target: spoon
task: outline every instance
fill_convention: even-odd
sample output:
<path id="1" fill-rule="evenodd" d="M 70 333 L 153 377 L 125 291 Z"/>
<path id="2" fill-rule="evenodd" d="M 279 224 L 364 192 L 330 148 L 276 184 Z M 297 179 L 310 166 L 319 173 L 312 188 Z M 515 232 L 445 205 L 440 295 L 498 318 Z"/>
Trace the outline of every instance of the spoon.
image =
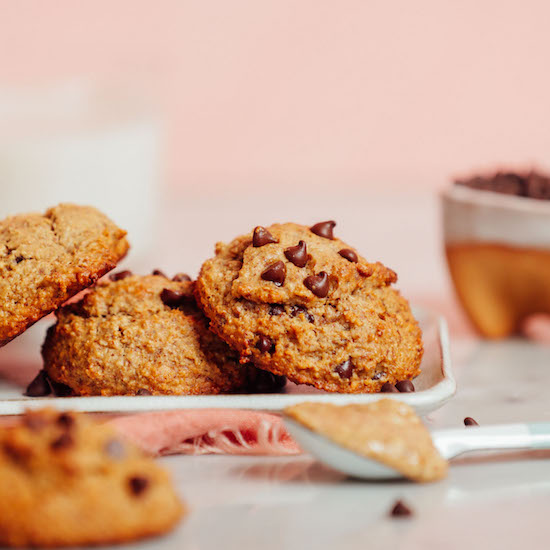
<path id="1" fill-rule="evenodd" d="M 432 440 L 442 456 L 448 460 L 468 452 L 495 450 L 539 449 L 550 449 L 550 423 L 537 423 L 521 424 L 511 424 L 437 430 L 431 432 Z M 324 436 L 309 429 L 285 415 L 284 421 L 290 433 L 302 448 L 322 462 L 339 471 L 354 477 L 373 480 L 398 479 L 404 477 L 399 471 L 380 462 L 348 450 Z"/>

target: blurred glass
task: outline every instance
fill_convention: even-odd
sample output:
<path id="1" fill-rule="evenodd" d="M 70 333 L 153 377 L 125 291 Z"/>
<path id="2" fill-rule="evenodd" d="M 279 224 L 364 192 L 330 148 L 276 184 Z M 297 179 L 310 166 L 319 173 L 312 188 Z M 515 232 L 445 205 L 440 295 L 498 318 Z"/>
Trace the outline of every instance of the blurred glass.
<path id="1" fill-rule="evenodd" d="M 132 263 L 145 257 L 151 250 L 154 240 L 159 197 L 161 124 L 133 90 L 106 88 L 87 80 L 73 80 L 56 85 L 22 88 L 0 88 L 0 217 L 27 211 L 41 211 L 60 202 L 72 202 L 92 205 L 102 210 L 129 233 Z"/>

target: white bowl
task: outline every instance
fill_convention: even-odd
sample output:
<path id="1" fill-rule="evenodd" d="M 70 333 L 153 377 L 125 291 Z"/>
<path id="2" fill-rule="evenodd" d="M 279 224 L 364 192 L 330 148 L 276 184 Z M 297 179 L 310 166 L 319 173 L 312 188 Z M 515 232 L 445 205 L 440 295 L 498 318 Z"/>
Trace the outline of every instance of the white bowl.
<path id="1" fill-rule="evenodd" d="M 550 313 L 550 201 L 507 195 L 455 185 L 442 194 L 443 224 L 446 255 L 451 275 L 459 298 L 473 323 L 484 336 L 494 338 L 506 337 L 517 331 L 527 317 L 537 313 Z"/>

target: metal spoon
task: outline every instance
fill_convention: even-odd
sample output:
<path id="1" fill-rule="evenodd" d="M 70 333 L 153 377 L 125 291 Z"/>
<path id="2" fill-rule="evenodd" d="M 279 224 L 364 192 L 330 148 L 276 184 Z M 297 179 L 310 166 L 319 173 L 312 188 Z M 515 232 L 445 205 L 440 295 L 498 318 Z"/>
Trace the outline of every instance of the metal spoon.
<path id="1" fill-rule="evenodd" d="M 433 442 L 443 457 L 448 460 L 468 452 L 495 450 L 539 449 L 550 449 L 550 423 L 531 423 L 527 424 L 512 424 L 438 430 L 431 432 Z M 284 421 L 290 433 L 302 448 L 319 460 L 339 471 L 354 477 L 374 480 L 395 479 L 404 477 L 400 472 L 380 462 L 348 450 L 324 436 L 312 431 L 294 420 L 285 416 Z"/>

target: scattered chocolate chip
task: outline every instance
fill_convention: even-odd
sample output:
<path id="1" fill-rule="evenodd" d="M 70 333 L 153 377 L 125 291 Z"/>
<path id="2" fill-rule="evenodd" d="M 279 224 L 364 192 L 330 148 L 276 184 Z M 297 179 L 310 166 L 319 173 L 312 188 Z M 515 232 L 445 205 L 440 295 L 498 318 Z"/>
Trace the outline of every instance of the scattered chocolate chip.
<path id="1" fill-rule="evenodd" d="M 186 294 L 181 291 L 174 290 L 168 289 L 163 289 L 160 295 L 161 300 L 166 306 L 171 307 L 177 307 L 181 305 L 188 299 Z"/>
<path id="2" fill-rule="evenodd" d="M 358 257 L 355 251 L 354 251 L 350 249 L 343 249 L 338 252 L 340 256 L 353 263 L 357 263 L 358 261 Z"/>
<path id="3" fill-rule="evenodd" d="M 473 426 L 479 426 L 478 422 L 474 419 L 470 417 L 466 417 L 465 419 L 464 417 L 464 425 L 468 427 Z"/>
<path id="4" fill-rule="evenodd" d="M 248 391 L 255 393 L 275 393 L 281 391 L 286 384 L 286 377 L 273 374 L 273 373 L 256 368 L 252 379 L 249 385 Z"/>
<path id="5" fill-rule="evenodd" d="M 277 261 L 269 266 L 262 272 L 261 277 L 264 280 L 272 282 L 277 286 L 282 286 L 285 280 L 286 274 L 286 267 L 282 261 Z"/>
<path id="6" fill-rule="evenodd" d="M 409 506 L 407 506 L 403 501 L 399 500 L 395 502 L 395 503 L 390 512 L 391 517 L 410 517 L 413 513 Z"/>
<path id="7" fill-rule="evenodd" d="M 389 382 L 385 382 L 382 386 L 380 391 L 384 393 L 399 393 L 399 391 L 394 385 Z"/>
<path id="8" fill-rule="evenodd" d="M 298 267 L 301 268 L 305 267 L 307 263 L 309 258 L 307 252 L 307 247 L 306 243 L 301 239 L 297 245 L 285 249 L 284 253 L 286 258 L 292 263 Z"/>
<path id="9" fill-rule="evenodd" d="M 161 270 L 155 269 L 152 273 L 152 275 L 159 276 L 166 278 L 167 278 L 166 276 Z"/>
<path id="10" fill-rule="evenodd" d="M 48 395 L 52 393 L 52 388 L 50 384 L 49 378 L 44 370 L 41 370 L 37 375 L 31 382 L 27 387 L 24 395 L 31 397 L 39 397 Z"/>
<path id="11" fill-rule="evenodd" d="M 354 370 L 354 366 L 350 357 L 347 360 L 341 363 L 334 368 L 334 372 L 340 376 L 340 378 L 349 379 L 352 375 Z"/>
<path id="12" fill-rule="evenodd" d="M 125 457 L 126 453 L 125 447 L 121 441 L 117 439 L 111 439 L 105 443 L 104 448 L 105 453 L 114 459 L 119 460 Z"/>
<path id="13" fill-rule="evenodd" d="M 39 413 L 32 412 L 28 412 L 23 416 L 22 421 L 23 425 L 33 432 L 37 432 L 41 430 L 48 424 L 48 420 Z"/>
<path id="14" fill-rule="evenodd" d="M 253 237 L 253 247 L 261 247 L 267 244 L 275 243 L 279 242 L 271 233 L 261 226 L 257 226 L 254 230 Z"/>
<path id="15" fill-rule="evenodd" d="M 112 281 L 117 281 L 122 280 L 128 277 L 132 276 L 132 272 L 128 270 L 125 270 L 120 272 L 112 274 L 109 275 L 109 279 Z"/>
<path id="16" fill-rule="evenodd" d="M 383 375 L 382 372 L 376 372 L 371 376 L 371 380 L 378 380 L 383 377 L 381 376 Z"/>
<path id="17" fill-rule="evenodd" d="M 151 396 L 152 394 L 149 390 L 145 389 L 139 389 L 136 393 L 137 396 Z"/>
<path id="18" fill-rule="evenodd" d="M 274 344 L 272 340 L 268 337 L 263 335 L 260 335 L 257 342 L 256 346 L 258 350 L 262 353 L 270 353 L 272 352 L 274 348 Z"/>
<path id="19" fill-rule="evenodd" d="M 187 274 L 182 272 L 178 273 L 172 278 L 172 281 L 181 282 L 186 282 L 191 281 L 191 277 Z"/>
<path id="20" fill-rule="evenodd" d="M 399 392 L 404 393 L 414 392 L 415 390 L 413 383 L 409 380 L 403 380 L 398 382 L 394 385 Z"/>
<path id="21" fill-rule="evenodd" d="M 50 446 L 52 450 L 61 450 L 69 447 L 74 444 L 74 440 L 72 436 L 69 432 L 65 432 L 52 442 Z"/>
<path id="22" fill-rule="evenodd" d="M 311 322 L 309 323 L 314 323 L 315 319 L 313 315 L 309 312 L 305 306 L 297 305 L 293 306 L 291 306 L 290 311 L 290 316 L 295 317 L 301 313 L 303 313 L 307 321 Z"/>
<path id="23" fill-rule="evenodd" d="M 270 306 L 269 315 L 274 316 L 280 315 L 284 313 L 285 309 L 283 305 L 277 304 L 271 304 Z"/>
<path id="24" fill-rule="evenodd" d="M 68 429 L 73 426 L 75 422 L 75 418 L 69 413 L 61 413 L 58 417 L 56 423 L 60 426 L 65 427 L 63 428 Z"/>
<path id="25" fill-rule="evenodd" d="M 20 255 L 16 256 L 15 260 L 16 264 L 18 264 L 24 260 L 24 257 Z"/>
<path id="26" fill-rule="evenodd" d="M 72 388 L 62 383 L 49 379 L 50 384 L 52 388 L 53 394 L 57 397 L 68 397 L 74 395 Z"/>
<path id="27" fill-rule="evenodd" d="M 334 239 L 333 232 L 336 222 L 331 220 L 331 221 L 320 222 L 310 227 L 310 231 L 318 236 L 332 240 Z"/>
<path id="28" fill-rule="evenodd" d="M 323 298 L 327 296 L 330 287 L 329 282 L 329 278 L 327 272 L 322 271 L 316 275 L 312 275 L 304 279 L 304 284 L 312 293 L 318 297 Z"/>
<path id="29" fill-rule="evenodd" d="M 141 495 L 149 486 L 149 480 L 142 476 L 134 476 L 130 478 L 129 477 L 128 482 L 129 486 L 132 493 L 137 496 Z"/>

